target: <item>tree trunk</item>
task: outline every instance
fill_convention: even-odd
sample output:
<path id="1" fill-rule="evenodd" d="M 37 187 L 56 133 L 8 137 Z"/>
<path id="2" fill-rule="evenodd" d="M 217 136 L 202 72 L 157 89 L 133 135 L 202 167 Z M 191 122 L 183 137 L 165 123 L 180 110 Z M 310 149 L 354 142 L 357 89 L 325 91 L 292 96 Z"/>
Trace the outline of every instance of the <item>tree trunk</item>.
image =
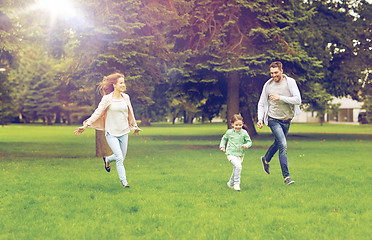
<path id="1" fill-rule="evenodd" d="M 188 120 L 188 124 L 193 124 L 194 117 L 193 117 L 191 113 L 189 113 Z"/>
<path id="2" fill-rule="evenodd" d="M 228 73 L 227 82 L 227 122 L 228 128 L 231 128 L 230 120 L 234 114 L 238 114 L 239 112 L 239 84 L 240 86 L 239 72 L 235 71 L 233 72 Z"/>
<path id="3" fill-rule="evenodd" d="M 106 140 L 104 131 L 96 130 L 96 157 L 100 157 L 107 156 L 112 154 L 112 152 Z"/>
<path id="4" fill-rule="evenodd" d="M 172 116 L 172 123 L 174 126 L 176 118 L 176 117 Z"/>
<path id="5" fill-rule="evenodd" d="M 151 126 L 151 122 L 149 118 L 142 117 L 140 125 L 141 127 L 144 126 Z"/>
<path id="6" fill-rule="evenodd" d="M 243 115 L 244 122 L 247 127 L 247 131 L 250 136 L 256 136 L 258 135 L 256 130 L 254 122 L 249 108 L 244 108 L 242 112 L 242 117 Z"/>
<path id="7" fill-rule="evenodd" d="M 56 112 L 55 122 L 53 123 L 57 124 L 60 124 L 61 122 L 61 112 L 62 111 L 58 110 Z"/>
<path id="8" fill-rule="evenodd" d="M 111 155 L 111 150 L 107 143 L 105 136 L 104 131 L 102 131 L 96 130 L 96 157 L 101 157 L 109 155 Z M 97 90 L 96 92 L 95 90 L 95 106 L 98 107 L 98 105 L 101 99 L 101 97 Z"/>
<path id="9" fill-rule="evenodd" d="M 67 125 L 71 125 L 71 115 L 69 110 L 66 110 L 65 113 L 65 117 L 67 121 Z"/>
<path id="10" fill-rule="evenodd" d="M 140 126 L 151 126 L 151 119 L 149 118 L 148 109 L 146 106 L 144 113 L 142 114 Z"/>
<path id="11" fill-rule="evenodd" d="M 184 119 L 183 123 L 184 121 L 184 124 L 186 124 L 188 123 L 188 116 L 186 111 L 183 112 Z"/>
<path id="12" fill-rule="evenodd" d="M 53 125 L 52 118 L 51 116 L 47 116 L 46 119 L 47 117 L 47 125 Z"/>

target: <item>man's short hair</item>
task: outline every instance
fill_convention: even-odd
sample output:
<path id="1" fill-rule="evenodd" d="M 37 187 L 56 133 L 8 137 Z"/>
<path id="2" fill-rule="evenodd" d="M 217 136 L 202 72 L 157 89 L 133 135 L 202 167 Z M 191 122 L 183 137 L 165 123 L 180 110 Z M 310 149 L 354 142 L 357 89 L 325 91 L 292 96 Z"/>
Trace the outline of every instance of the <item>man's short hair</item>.
<path id="1" fill-rule="evenodd" d="M 274 61 L 276 62 L 272 62 L 270 65 L 270 68 L 279 68 L 277 69 L 282 70 L 282 63 L 279 61 Z"/>

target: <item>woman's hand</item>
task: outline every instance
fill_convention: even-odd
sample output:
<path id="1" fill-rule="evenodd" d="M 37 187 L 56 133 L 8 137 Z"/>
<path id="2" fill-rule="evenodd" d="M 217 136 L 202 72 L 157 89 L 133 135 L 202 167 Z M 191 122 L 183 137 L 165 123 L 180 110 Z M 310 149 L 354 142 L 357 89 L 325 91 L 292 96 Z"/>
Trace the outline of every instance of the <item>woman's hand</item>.
<path id="1" fill-rule="evenodd" d="M 219 149 L 223 152 L 227 152 L 226 151 L 224 147 L 222 147 Z"/>
<path id="2" fill-rule="evenodd" d="M 87 127 L 87 125 L 84 125 L 84 126 L 77 128 L 74 132 L 75 135 L 79 135 L 84 132 L 84 131 Z"/>
<path id="3" fill-rule="evenodd" d="M 133 133 L 133 135 L 139 135 L 139 132 L 142 131 L 143 131 L 143 130 L 137 127 L 136 128 Z"/>

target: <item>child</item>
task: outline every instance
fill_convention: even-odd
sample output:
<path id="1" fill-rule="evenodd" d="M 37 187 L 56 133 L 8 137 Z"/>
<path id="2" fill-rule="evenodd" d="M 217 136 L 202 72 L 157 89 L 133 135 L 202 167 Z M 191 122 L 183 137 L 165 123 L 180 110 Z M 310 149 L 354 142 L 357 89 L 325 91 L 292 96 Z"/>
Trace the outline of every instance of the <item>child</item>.
<path id="1" fill-rule="evenodd" d="M 220 150 L 226 153 L 228 160 L 234 165 L 232 175 L 230 179 L 227 183 L 228 187 L 240 192 L 240 180 L 243 160 L 245 149 L 251 147 L 252 142 L 246 130 L 242 129 L 243 125 L 243 117 L 239 114 L 234 114 L 231 121 L 233 127 L 232 129 L 228 129 L 222 138 L 220 144 Z M 227 141 L 227 146 L 225 150 L 225 148 Z"/>

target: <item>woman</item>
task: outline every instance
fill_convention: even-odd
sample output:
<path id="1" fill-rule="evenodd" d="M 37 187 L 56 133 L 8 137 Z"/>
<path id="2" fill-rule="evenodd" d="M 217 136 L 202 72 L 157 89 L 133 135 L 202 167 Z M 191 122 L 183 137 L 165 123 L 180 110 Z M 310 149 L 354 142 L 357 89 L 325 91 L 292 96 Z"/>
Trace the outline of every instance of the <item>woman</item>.
<path id="1" fill-rule="evenodd" d="M 88 127 L 89 127 L 105 131 L 106 140 L 113 153 L 111 156 L 103 157 L 106 171 L 110 173 L 110 164 L 112 161 L 116 161 L 116 166 L 120 181 L 125 188 L 129 188 L 123 163 L 127 152 L 128 134 L 132 130 L 136 136 L 142 130 L 137 126 L 130 100 L 129 95 L 125 94 L 126 88 L 124 80 L 124 75 L 120 73 L 115 73 L 103 78 L 105 79 L 99 84 L 99 89 L 104 96 L 102 98 L 97 108 L 91 116 L 91 117 L 84 121 L 83 126 L 78 128 L 74 131 L 75 135 L 79 135 Z"/>

